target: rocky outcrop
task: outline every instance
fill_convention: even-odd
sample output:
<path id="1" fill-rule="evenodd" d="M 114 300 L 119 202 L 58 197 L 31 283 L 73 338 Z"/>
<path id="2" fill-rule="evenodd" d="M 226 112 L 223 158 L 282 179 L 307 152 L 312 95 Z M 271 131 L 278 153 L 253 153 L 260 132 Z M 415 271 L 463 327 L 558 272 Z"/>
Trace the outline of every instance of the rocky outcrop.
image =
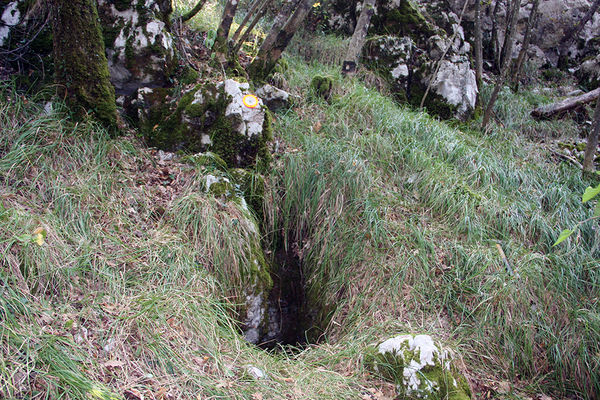
<path id="1" fill-rule="evenodd" d="M 244 167 L 258 164 L 265 166 L 271 160 L 267 146 L 272 137 L 270 115 L 260 98 L 256 98 L 256 106 L 245 100 L 245 96 L 250 95 L 248 83 L 241 83 L 230 79 L 223 82 L 199 85 L 178 99 L 171 97 L 170 90 L 161 88 L 142 88 L 137 91 L 137 99 L 133 105 L 137 110 L 137 117 L 142 130 L 150 145 L 167 151 L 184 150 L 191 152 L 213 151 L 221 157 L 229 167 Z"/>
<path id="2" fill-rule="evenodd" d="M 406 334 L 391 338 L 375 346 L 368 348 L 365 357 L 366 364 L 376 375 L 395 383 L 399 397 L 409 399 L 436 399 L 467 400 L 471 398 L 471 392 L 465 378 L 454 365 L 452 351 L 448 349 L 428 335 L 418 335 Z"/>
<path id="3" fill-rule="evenodd" d="M 281 108 L 288 107 L 290 103 L 290 94 L 285 91 L 275 87 L 269 84 L 265 84 L 256 91 L 256 93 L 269 109 L 276 110 Z"/>
<path id="4" fill-rule="evenodd" d="M 176 65 L 174 54 L 173 39 L 168 29 L 168 15 L 172 11 L 170 1 L 160 0 L 98 0 L 98 10 L 102 23 L 111 80 L 118 94 L 132 95 L 139 87 L 164 87 L 168 85 L 168 80 Z"/>
<path id="5" fill-rule="evenodd" d="M 475 107 L 477 87 L 469 56 L 471 46 L 465 39 L 463 28 L 458 23 L 458 17 L 453 13 L 447 14 L 442 24 L 447 25 L 448 31 L 435 24 L 424 16 L 416 6 L 407 0 L 386 2 L 384 6 L 379 3 L 378 12 L 374 20 L 375 30 L 390 34 L 372 36 L 365 47 L 363 56 L 368 66 L 378 71 L 390 81 L 397 97 L 418 107 L 429 85 L 431 88 L 424 104 L 429 111 L 444 118 L 453 118 L 466 119 Z M 397 3 L 396 8 L 390 8 Z"/>

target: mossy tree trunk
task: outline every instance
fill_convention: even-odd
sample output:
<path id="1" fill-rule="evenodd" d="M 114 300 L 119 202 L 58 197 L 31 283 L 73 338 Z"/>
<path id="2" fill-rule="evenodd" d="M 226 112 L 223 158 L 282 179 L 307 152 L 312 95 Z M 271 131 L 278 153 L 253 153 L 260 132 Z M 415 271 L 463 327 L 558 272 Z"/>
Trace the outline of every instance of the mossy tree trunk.
<path id="1" fill-rule="evenodd" d="M 562 70 L 566 70 L 568 67 L 568 49 L 571 44 L 587 23 L 592 17 L 596 12 L 600 6 L 600 0 L 595 0 L 588 11 L 584 16 L 579 22 L 578 24 L 571 28 L 566 30 L 560 45 L 559 50 L 559 58 L 558 62 L 557 67 Z"/>
<path id="2" fill-rule="evenodd" d="M 197 14 L 200 12 L 206 2 L 206 0 L 199 0 L 194 8 L 187 13 L 182 16 L 181 19 L 184 23 L 185 22 L 191 19 Z"/>
<path id="3" fill-rule="evenodd" d="M 55 79 L 60 94 L 77 116 L 81 117 L 89 111 L 110 130 L 115 130 L 117 125 L 117 115 L 114 88 L 110 82 L 110 78 L 101 29 L 95 0 L 53 0 L 52 6 L 53 18 L 53 42 L 55 65 Z"/>
<path id="4" fill-rule="evenodd" d="M 219 55 L 224 55 L 228 53 L 228 38 L 232 22 L 236 12 L 239 0 L 227 0 L 225 5 L 220 24 L 217 31 L 217 35 L 214 47 L 215 52 Z"/>
<path id="5" fill-rule="evenodd" d="M 232 42 L 236 42 L 243 30 L 246 25 L 252 16 L 258 12 L 259 8 L 262 8 L 267 2 L 267 0 L 255 0 L 251 5 L 244 18 L 240 24 L 238 28 L 232 37 Z"/>
<path id="6" fill-rule="evenodd" d="M 248 27 L 235 45 L 234 49 L 234 53 L 237 54 L 252 32 L 253 29 L 264 16 L 268 10 L 268 6 L 269 7 L 273 0 L 266 0 L 264 4 L 261 7 L 256 14 L 254 18 Z"/>
<path id="7" fill-rule="evenodd" d="M 589 135 L 585 152 L 583 166 L 583 171 L 594 171 L 595 168 L 594 165 L 595 156 L 597 152 L 598 143 L 600 132 L 600 100 L 598 98 L 594 115 L 593 125 Z"/>
<path id="8" fill-rule="evenodd" d="M 507 29 L 505 34 L 505 45 L 504 47 L 506 56 L 502 59 L 502 63 L 500 67 L 500 73 L 498 77 L 493 91 L 484 113 L 482 124 L 482 129 L 485 129 L 491 117 L 493 107 L 498 97 L 500 91 L 509 74 L 511 57 L 516 31 L 517 21 L 520 9 L 520 0 L 514 0 L 514 6 L 510 8 L 511 13 L 508 17 Z M 512 29 L 508 29 L 510 26 Z"/>
<path id="9" fill-rule="evenodd" d="M 532 10 L 531 11 L 527 23 L 526 29 L 523 40 L 522 46 L 515 64 L 513 78 L 513 90 L 518 91 L 519 83 L 521 76 L 522 67 L 526 57 L 531 38 L 531 32 L 534 27 L 536 23 L 539 0 L 533 0 Z"/>
<path id="10" fill-rule="evenodd" d="M 375 0 L 364 0 L 362 9 L 358 20 L 345 57 L 342 68 L 342 73 L 345 75 L 351 75 L 356 72 L 358 61 L 367 36 L 371 18 L 375 11 Z"/>
<path id="11" fill-rule="evenodd" d="M 499 71 L 500 67 L 500 62 L 499 58 L 500 52 L 500 43 L 498 35 L 498 12 L 499 6 L 501 2 L 500 0 L 496 0 L 491 16 L 492 24 L 491 40 L 492 42 L 492 52 L 491 57 L 488 57 L 488 59 L 493 59 L 496 67 Z"/>
<path id="12" fill-rule="evenodd" d="M 280 11 L 275 18 L 272 26 L 267 36 L 263 42 L 261 46 L 268 48 L 272 47 L 277 35 L 292 13 L 300 0 L 284 0 L 283 6 L 281 7 Z"/>
<path id="13" fill-rule="evenodd" d="M 301 0 L 294 12 L 285 24 L 276 35 L 271 45 L 267 46 L 265 41 L 259 50 L 258 55 L 249 67 L 249 76 L 255 80 L 263 80 L 268 76 L 280 58 L 283 52 L 308 14 L 315 0 Z"/>
<path id="14" fill-rule="evenodd" d="M 516 25 L 518 21 L 518 13 L 516 18 L 511 18 L 514 13 L 515 9 L 520 10 L 521 6 L 521 0 L 507 0 L 506 11 L 506 21 L 504 39 L 503 45 L 502 45 L 499 57 L 499 72 L 502 73 L 502 68 L 505 64 L 504 62 L 507 57 L 510 61 L 512 55 L 510 53 L 512 49 L 514 42 L 512 44 L 508 39 L 510 34 L 516 33 Z"/>

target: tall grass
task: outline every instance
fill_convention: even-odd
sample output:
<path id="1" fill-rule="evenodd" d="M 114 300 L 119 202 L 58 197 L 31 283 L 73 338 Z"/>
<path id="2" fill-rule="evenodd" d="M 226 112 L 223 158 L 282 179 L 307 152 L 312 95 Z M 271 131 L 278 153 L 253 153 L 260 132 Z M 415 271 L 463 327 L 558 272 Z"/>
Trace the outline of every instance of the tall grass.
<path id="1" fill-rule="evenodd" d="M 238 205 L 204 193 L 205 170 L 176 163 L 162 164 L 133 137 L 113 139 L 91 122 L 72 123 L 60 110 L 60 103 L 54 99 L 54 111 L 48 114 L 35 98 L 25 98 L 6 85 L 0 87 L 0 222 L 0 398 L 165 398 L 253 398 L 259 393 L 266 398 L 283 398 L 283 393 L 297 393 L 297 398 L 356 398 L 361 387 L 357 383 L 329 370 L 318 370 L 284 355 L 268 354 L 244 342 L 233 308 L 244 300 L 236 296 L 235 275 L 243 276 L 247 246 L 259 239 L 243 223 Z M 270 380 L 256 381 L 245 371 L 250 364 L 267 371 Z M 171 174 L 177 175 L 178 186 L 161 181 Z M 47 232 L 42 244 L 36 234 L 40 231 Z"/>
<path id="2" fill-rule="evenodd" d="M 438 327 L 455 332 L 467 352 L 471 368 L 509 379 L 526 379 L 530 384 L 543 390 L 574 393 L 593 399 L 600 390 L 600 379 L 591 371 L 599 369 L 597 317 L 600 273 L 598 269 L 600 236 L 594 224 L 585 225 L 578 240 L 561 247 L 551 247 L 560 231 L 591 215 L 591 208 L 580 203 L 581 192 L 592 182 L 567 165 L 557 164 L 539 144 L 530 140 L 543 134 L 552 125 L 531 121 L 525 115 L 537 101 L 550 101 L 535 95 L 512 95 L 504 93 L 497 112 L 501 122 L 489 136 L 449 126 L 428 116 L 405 109 L 356 81 L 341 82 L 337 66 L 307 65 L 294 60 L 287 76 L 291 86 L 300 93 L 307 93 L 311 76 L 324 73 L 333 76 L 338 86 L 337 96 L 331 104 L 306 101 L 297 108 L 302 110 L 301 121 L 293 112 L 279 118 L 281 131 L 292 145 L 304 150 L 297 157 L 308 157 L 312 150 L 305 144 L 317 141 L 325 144 L 343 160 L 342 148 L 367 165 L 372 184 L 364 186 L 357 198 L 364 198 L 364 192 L 378 194 L 378 209 L 387 208 L 384 226 L 392 241 L 384 256 L 372 257 L 369 265 L 356 264 L 352 269 L 366 269 L 379 275 L 380 281 L 352 282 L 362 287 L 354 293 L 344 293 L 339 300 L 347 304 L 395 304 L 387 316 L 397 315 L 424 328 Z M 374 316 L 372 309 L 341 307 L 336 318 L 368 323 Z M 288 163 L 284 175 L 303 177 L 307 168 Z M 555 123 L 552 129 L 564 129 L 557 135 L 574 135 L 573 125 Z M 505 266 L 497 251 L 496 243 L 505 251 L 514 276 Z M 322 127 L 317 134 L 309 134 L 317 121 Z M 329 241 L 338 237 L 333 229 L 328 229 Z M 338 178 L 327 187 L 335 193 Z M 349 334 L 357 326 L 350 324 L 345 331 Z M 302 211 L 314 209 L 306 206 L 298 208 Z"/>

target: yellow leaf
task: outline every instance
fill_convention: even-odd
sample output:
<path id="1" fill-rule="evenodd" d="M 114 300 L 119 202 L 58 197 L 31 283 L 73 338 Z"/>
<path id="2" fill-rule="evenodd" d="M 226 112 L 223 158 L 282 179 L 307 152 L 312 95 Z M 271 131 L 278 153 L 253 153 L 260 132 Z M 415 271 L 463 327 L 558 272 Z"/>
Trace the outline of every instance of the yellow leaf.
<path id="1" fill-rule="evenodd" d="M 39 245 L 40 246 L 44 245 L 43 244 L 47 234 L 46 230 L 42 227 L 37 227 L 33 232 L 33 241 Z"/>

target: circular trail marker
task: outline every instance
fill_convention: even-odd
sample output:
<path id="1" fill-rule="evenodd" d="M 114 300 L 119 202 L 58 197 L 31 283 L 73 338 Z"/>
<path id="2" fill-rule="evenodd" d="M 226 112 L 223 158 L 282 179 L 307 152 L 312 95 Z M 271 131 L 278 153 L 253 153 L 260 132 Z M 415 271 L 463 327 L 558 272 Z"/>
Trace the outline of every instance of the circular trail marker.
<path id="1" fill-rule="evenodd" d="M 255 95 L 247 94 L 249 95 L 245 95 L 242 100 L 244 105 L 249 108 L 254 108 L 258 106 L 259 100 Z"/>

